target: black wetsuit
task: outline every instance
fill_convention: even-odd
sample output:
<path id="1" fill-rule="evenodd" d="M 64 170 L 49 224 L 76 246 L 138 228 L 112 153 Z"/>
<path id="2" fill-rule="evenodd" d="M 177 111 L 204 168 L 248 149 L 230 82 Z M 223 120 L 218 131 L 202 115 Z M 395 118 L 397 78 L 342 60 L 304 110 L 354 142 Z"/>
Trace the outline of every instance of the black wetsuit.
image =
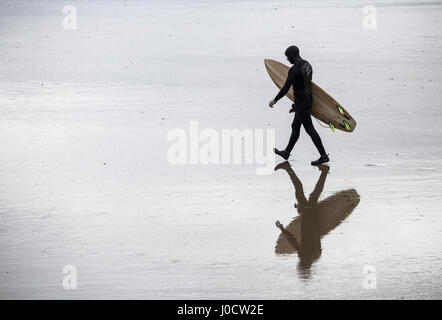
<path id="1" fill-rule="evenodd" d="M 292 131 L 289 142 L 285 150 L 289 154 L 299 138 L 301 125 L 302 124 L 314 143 L 321 156 L 326 154 L 320 138 L 313 125 L 310 113 L 310 109 L 312 105 L 311 80 L 312 78 L 312 68 L 309 63 L 298 56 L 295 60 L 293 66 L 290 68 L 286 82 L 277 95 L 274 100 L 277 101 L 287 94 L 291 86 L 293 86 L 295 116 L 291 126 L 292 127 Z"/>

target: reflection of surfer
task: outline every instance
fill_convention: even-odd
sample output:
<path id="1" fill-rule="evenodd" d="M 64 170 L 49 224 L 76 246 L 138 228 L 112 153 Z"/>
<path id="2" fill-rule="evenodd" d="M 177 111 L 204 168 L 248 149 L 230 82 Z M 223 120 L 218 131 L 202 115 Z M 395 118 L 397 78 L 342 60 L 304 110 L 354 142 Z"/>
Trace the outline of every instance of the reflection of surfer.
<path id="1" fill-rule="evenodd" d="M 319 135 L 313 125 L 310 113 L 310 109 L 312 105 L 311 80 L 312 80 L 312 69 L 311 65 L 300 57 L 299 50 L 296 46 L 290 46 L 285 52 L 288 61 L 293 64 L 288 73 L 287 80 L 275 98 L 268 103 L 271 108 L 280 99 L 286 95 L 292 85 L 295 102 L 291 111 L 295 111 L 295 116 L 291 126 L 292 130 L 289 142 L 285 150 L 274 149 L 275 153 L 287 160 L 300 135 L 300 129 L 302 124 L 312 140 L 320 154 L 320 158 L 312 162 L 312 166 L 328 162 L 329 159 L 325 151 Z"/>
<path id="2" fill-rule="evenodd" d="M 359 196 L 356 191 L 352 189 L 339 192 L 318 203 L 318 200 L 323 190 L 326 178 L 329 171 L 329 166 L 318 166 L 321 174 L 316 184 L 315 188 L 307 200 L 305 197 L 302 184 L 291 167 L 287 160 L 277 166 L 274 170 L 283 169 L 288 173 L 295 188 L 296 199 L 298 203 L 295 205 L 299 214 L 289 225 L 285 227 L 277 220 L 276 225 L 281 231 L 274 251 L 278 254 L 291 254 L 297 251 L 299 258 L 299 269 L 302 274 L 308 276 L 311 265 L 320 257 L 322 251 L 321 244 L 321 238 L 340 224 L 353 210 L 359 202 Z"/>

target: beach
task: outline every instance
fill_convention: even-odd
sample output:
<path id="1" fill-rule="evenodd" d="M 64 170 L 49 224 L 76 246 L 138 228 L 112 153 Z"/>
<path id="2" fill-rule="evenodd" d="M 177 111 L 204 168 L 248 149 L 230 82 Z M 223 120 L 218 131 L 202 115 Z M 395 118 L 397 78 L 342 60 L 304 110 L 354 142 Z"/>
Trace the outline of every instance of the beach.
<path id="1" fill-rule="evenodd" d="M 365 1 L 69 1 L 77 9 L 78 27 L 73 30 L 63 28 L 63 1 L 1 1 L 0 7 L 0 299 L 442 299 L 442 146 L 442 59 L 442 1 L 383 1 L 371 3 L 377 10 L 377 27 L 369 30 L 363 27 Z M 277 222 L 286 227 L 299 216 L 294 184 L 287 170 L 291 169 L 302 184 L 306 199 L 318 184 L 322 171 L 309 163 L 319 155 L 303 128 L 288 165 L 263 176 L 256 173 L 257 164 L 171 164 L 167 156 L 171 144 L 167 135 L 176 128 L 189 132 L 191 121 L 216 132 L 226 129 L 275 130 L 275 147 L 284 147 L 288 141 L 293 114 L 288 114 L 292 102 L 283 97 L 272 110 L 267 104 L 279 92 L 264 68 L 264 58 L 286 62 L 283 50 L 293 43 L 300 47 L 301 55 L 313 65 L 313 80 L 344 106 L 358 122 L 353 133 L 330 129 L 313 120 L 331 160 L 318 202 L 351 191 L 354 206 L 338 224 L 321 236 L 310 265 L 303 267 L 298 250 L 281 253 L 277 244 L 282 231 Z M 63 286 L 64 266 L 76 267 L 78 287 L 69 290 Z M 284 162 L 275 157 L 275 165 Z"/>

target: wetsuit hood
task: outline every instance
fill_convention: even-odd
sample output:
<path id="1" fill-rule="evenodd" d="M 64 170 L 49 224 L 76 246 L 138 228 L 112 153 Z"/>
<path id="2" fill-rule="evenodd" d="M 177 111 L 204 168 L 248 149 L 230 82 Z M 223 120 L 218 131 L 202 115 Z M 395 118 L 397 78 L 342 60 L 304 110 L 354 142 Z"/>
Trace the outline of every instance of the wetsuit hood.
<path id="1" fill-rule="evenodd" d="M 293 46 L 288 47 L 285 52 L 285 54 L 287 57 L 290 63 L 294 64 L 297 59 L 299 56 L 299 51 L 298 47 L 297 47 L 293 45 Z"/>

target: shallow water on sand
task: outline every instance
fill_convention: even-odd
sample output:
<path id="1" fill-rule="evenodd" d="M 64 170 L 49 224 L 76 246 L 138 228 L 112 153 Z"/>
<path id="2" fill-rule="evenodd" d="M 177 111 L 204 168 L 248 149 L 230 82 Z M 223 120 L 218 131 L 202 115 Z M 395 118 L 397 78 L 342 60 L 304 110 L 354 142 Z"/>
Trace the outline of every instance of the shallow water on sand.
<path id="1" fill-rule="evenodd" d="M 0 7 L 0 50 L 3 58 L 0 63 L 0 298 L 262 298 L 269 299 L 292 298 L 394 298 L 442 298 L 441 252 L 442 210 L 441 94 L 440 30 L 442 8 L 439 4 L 379 6 L 377 31 L 369 32 L 361 28 L 361 2 L 285 2 L 195 3 L 190 7 L 174 2 L 145 3 L 140 1 L 76 3 L 81 19 L 79 30 L 71 32 L 61 29 L 61 3 L 1 2 Z M 309 161 L 317 156 L 304 131 L 289 162 L 280 162 L 272 175 L 256 176 L 255 165 L 171 165 L 167 162 L 168 132 L 175 127 L 188 130 L 190 121 L 198 120 L 201 128 L 275 128 L 277 147 L 287 143 L 291 120 L 288 116 L 289 102 L 284 98 L 273 111 L 265 106 L 277 92 L 264 70 L 263 58 L 283 59 L 280 53 L 295 38 L 314 69 L 314 80 L 345 106 L 359 123 L 354 133 L 332 132 L 315 124 L 332 159 L 327 168 L 310 167 Z M 62 267 L 72 265 L 78 269 L 78 289 L 64 291 Z M 368 288 L 366 270 L 375 270 L 376 289 Z"/>

